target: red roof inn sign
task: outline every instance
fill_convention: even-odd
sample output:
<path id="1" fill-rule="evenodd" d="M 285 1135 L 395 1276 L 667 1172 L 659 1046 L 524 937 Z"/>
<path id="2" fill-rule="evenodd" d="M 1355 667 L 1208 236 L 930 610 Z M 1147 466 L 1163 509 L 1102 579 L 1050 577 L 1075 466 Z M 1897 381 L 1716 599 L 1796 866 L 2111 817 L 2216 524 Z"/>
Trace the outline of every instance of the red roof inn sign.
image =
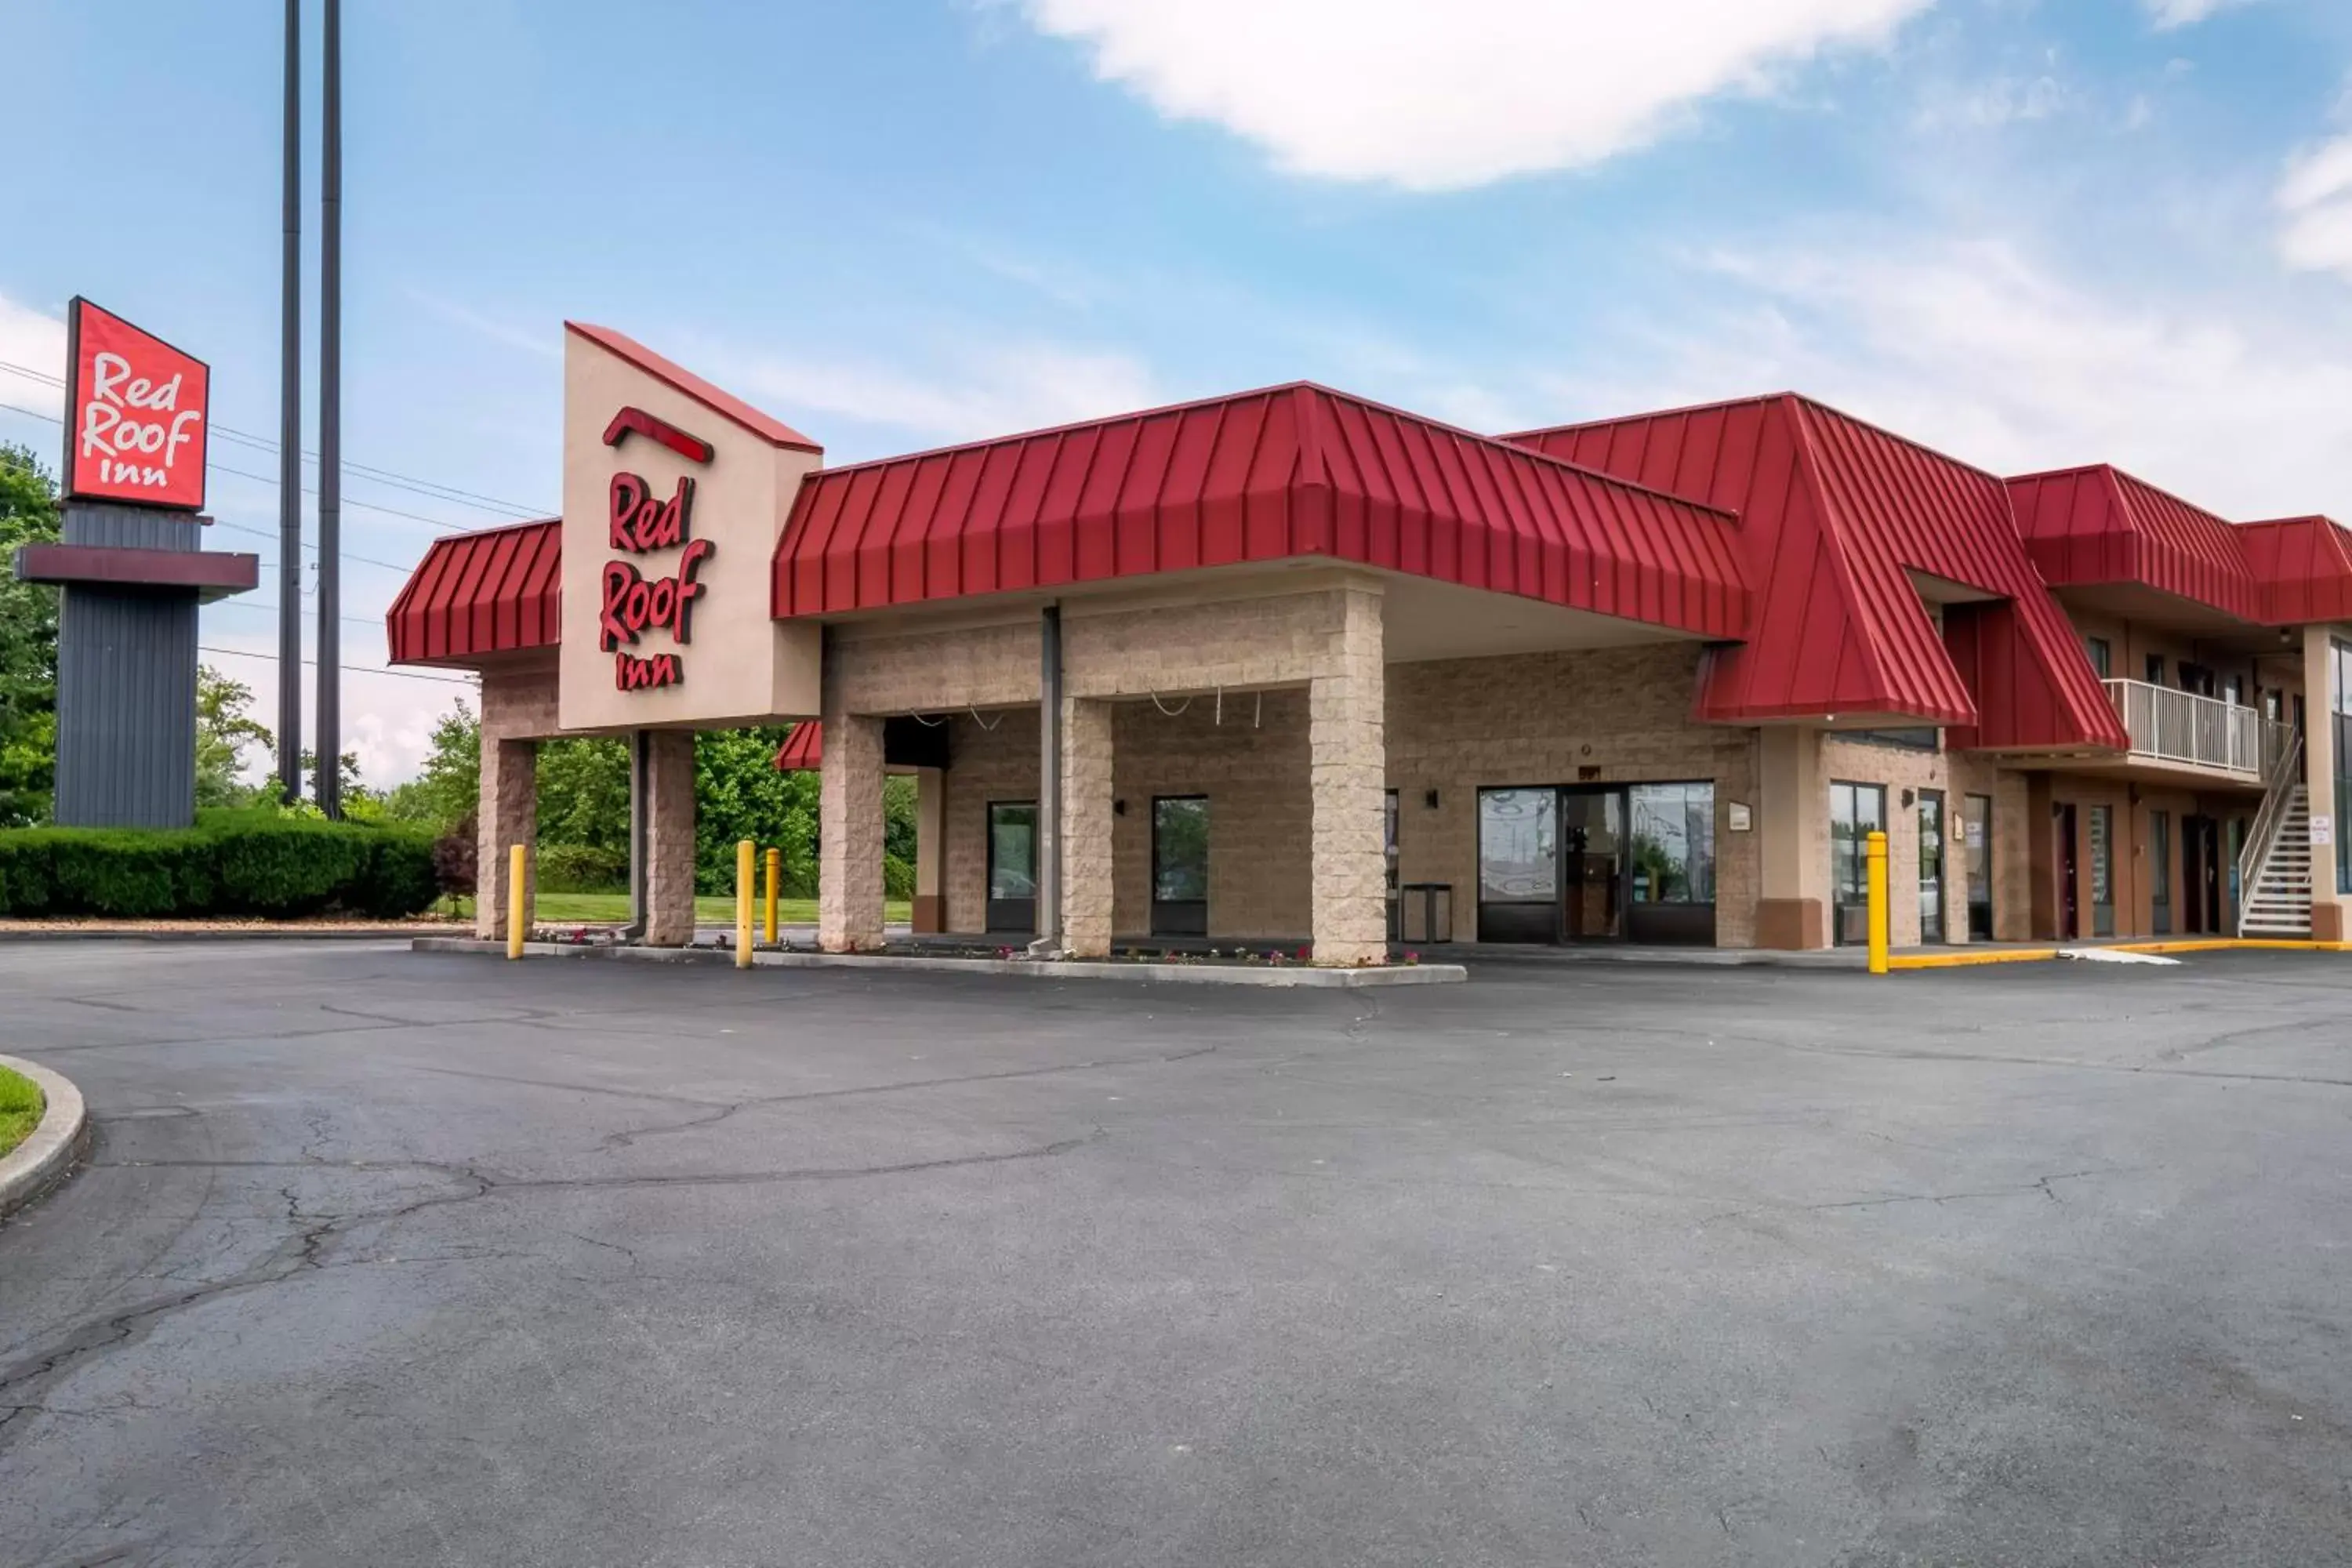
<path id="1" fill-rule="evenodd" d="M 208 365 L 81 298 L 74 299 L 68 311 L 67 497 L 70 499 L 110 500 L 200 510 L 205 492 L 209 378 Z"/>

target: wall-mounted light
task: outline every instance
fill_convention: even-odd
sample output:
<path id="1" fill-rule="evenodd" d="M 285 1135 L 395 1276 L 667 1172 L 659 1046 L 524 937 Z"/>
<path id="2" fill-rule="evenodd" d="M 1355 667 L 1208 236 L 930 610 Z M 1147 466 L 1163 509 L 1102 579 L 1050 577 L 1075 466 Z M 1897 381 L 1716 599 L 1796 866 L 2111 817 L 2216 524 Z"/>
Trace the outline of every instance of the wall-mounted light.
<path id="1" fill-rule="evenodd" d="M 1424 796 L 1424 808 L 1433 811 L 1438 810 L 1440 806 L 1440 792 L 1436 789 L 1433 788 L 1426 791 Z"/>
<path id="2" fill-rule="evenodd" d="M 1122 798 L 1115 798 L 1113 805 L 1114 816 L 1123 817 L 1127 812 L 1127 802 Z"/>
<path id="3" fill-rule="evenodd" d="M 1908 808 L 1914 805 L 1916 798 L 1914 790 L 1907 787 L 1902 790 L 1900 800 L 1902 806 Z"/>

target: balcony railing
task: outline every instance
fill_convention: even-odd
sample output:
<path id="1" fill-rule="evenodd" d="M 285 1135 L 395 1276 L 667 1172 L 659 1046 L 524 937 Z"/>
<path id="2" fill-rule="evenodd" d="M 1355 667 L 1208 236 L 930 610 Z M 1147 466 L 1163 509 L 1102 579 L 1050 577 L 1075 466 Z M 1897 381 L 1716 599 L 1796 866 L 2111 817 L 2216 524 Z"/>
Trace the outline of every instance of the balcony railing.
<path id="1" fill-rule="evenodd" d="M 2131 755 L 2234 773 L 2256 782 L 2265 777 L 2292 741 L 2292 728 L 2264 720 L 2257 710 L 2215 699 L 2137 680 L 2111 679 L 2105 681 L 2113 708 L 2129 734 Z"/>

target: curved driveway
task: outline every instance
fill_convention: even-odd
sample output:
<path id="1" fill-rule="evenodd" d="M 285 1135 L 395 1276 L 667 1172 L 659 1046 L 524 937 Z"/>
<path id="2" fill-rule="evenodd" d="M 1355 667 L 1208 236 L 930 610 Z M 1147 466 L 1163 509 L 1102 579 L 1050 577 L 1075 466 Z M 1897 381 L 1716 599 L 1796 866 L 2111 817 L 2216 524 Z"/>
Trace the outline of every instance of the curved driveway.
<path id="1" fill-rule="evenodd" d="M 2352 960 L 2235 953 L 2168 970 L 2034 965 L 1894 978 L 1795 971 L 1497 966 L 1467 985 L 1360 994 L 1015 984 L 979 978 L 487 962 L 349 943 L 0 944 L 0 1045 L 72 1075 L 100 1123 L 92 1166 L 0 1232 L 0 1562 L 34 1563 L 937 1564 L 2324 1564 L 2352 1554 Z"/>

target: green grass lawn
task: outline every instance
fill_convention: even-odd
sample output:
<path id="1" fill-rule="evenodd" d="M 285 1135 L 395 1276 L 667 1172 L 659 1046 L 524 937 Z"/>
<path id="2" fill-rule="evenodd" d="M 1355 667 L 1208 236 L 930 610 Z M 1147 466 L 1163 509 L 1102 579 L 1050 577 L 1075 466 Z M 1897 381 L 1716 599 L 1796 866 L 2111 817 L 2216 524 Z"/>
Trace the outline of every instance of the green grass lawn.
<path id="1" fill-rule="evenodd" d="M 629 917 L 627 893 L 572 893 L 541 892 L 535 900 L 535 915 L 539 924 L 589 923 L 622 923 Z M 735 918 L 735 901 L 730 896 L 699 897 L 695 901 L 698 924 L 731 927 Z M 818 917 L 814 899 L 779 899 L 779 921 L 784 925 L 814 924 Z M 904 901 L 886 901 L 885 923 L 905 923 L 910 920 L 910 905 Z M 472 900 L 458 900 L 462 918 L 472 918 Z M 764 904 L 754 903 L 754 925 L 764 918 Z"/>
<path id="2" fill-rule="evenodd" d="M 44 1111 L 44 1096 L 37 1086 L 22 1075 L 0 1067 L 0 1155 L 5 1155 L 35 1130 Z"/>

